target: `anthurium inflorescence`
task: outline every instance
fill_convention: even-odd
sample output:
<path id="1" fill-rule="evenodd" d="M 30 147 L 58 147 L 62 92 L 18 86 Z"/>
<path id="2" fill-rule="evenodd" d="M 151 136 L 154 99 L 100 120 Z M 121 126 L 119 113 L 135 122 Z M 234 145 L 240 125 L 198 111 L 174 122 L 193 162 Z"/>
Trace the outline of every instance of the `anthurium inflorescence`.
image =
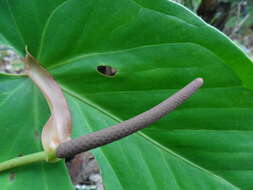
<path id="1" fill-rule="evenodd" d="M 18 64 L 24 67 L 18 67 L 18 70 L 11 70 L 11 72 L 25 74 L 34 82 L 44 95 L 47 101 L 51 111 L 51 115 L 43 128 L 41 140 L 45 152 L 36 153 L 0 163 L 0 171 L 19 166 L 39 161 L 56 161 L 60 158 L 66 158 L 74 156 L 79 153 L 93 149 L 110 143 L 132 134 L 148 126 L 167 114 L 183 103 L 188 98 L 203 85 L 203 78 L 197 78 L 169 98 L 147 111 L 114 126 L 100 130 L 78 138 L 71 140 L 71 132 L 72 128 L 71 115 L 63 93 L 60 87 L 47 70 L 43 68 L 37 60 L 26 50 L 26 57 L 23 59 L 16 53 L 8 47 L 2 47 L 2 52 L 0 48 L 0 63 L 5 67 Z"/>

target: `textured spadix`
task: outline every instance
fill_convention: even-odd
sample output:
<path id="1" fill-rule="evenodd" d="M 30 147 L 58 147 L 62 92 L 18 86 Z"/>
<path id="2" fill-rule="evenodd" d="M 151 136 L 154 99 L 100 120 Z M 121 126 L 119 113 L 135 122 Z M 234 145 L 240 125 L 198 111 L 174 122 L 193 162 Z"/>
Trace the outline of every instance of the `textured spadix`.
<path id="1" fill-rule="evenodd" d="M 60 145 L 56 150 L 56 156 L 59 158 L 67 158 L 73 156 L 77 154 L 97 147 L 102 146 L 132 134 L 137 131 L 146 127 L 158 120 L 173 110 L 180 105 L 196 91 L 200 87 L 203 85 L 203 78 L 198 78 L 193 81 L 180 90 L 172 96 L 162 102 L 149 110 L 123 122 L 111 127 L 103 129 L 98 131 L 81 137 L 76 139 L 71 140 Z"/>

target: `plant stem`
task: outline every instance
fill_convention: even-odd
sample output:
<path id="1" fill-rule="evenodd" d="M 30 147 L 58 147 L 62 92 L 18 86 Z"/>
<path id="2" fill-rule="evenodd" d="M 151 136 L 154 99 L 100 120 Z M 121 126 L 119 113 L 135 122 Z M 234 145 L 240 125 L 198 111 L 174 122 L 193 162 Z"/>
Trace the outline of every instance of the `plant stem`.
<path id="1" fill-rule="evenodd" d="M 24 156 L 19 157 L 0 163 L 0 172 L 9 169 L 14 168 L 20 166 L 26 165 L 37 162 L 46 161 L 48 158 L 48 153 L 44 152 L 37 152 L 39 153 L 35 153 Z"/>

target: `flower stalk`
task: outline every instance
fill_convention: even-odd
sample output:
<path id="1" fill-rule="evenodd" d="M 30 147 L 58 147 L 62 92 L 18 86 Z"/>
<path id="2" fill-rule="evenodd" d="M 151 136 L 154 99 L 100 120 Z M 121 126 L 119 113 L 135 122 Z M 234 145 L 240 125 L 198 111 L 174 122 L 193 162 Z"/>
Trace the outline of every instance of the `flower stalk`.
<path id="1" fill-rule="evenodd" d="M 44 152 L 37 152 L 39 153 L 35 153 L 24 156 L 19 157 L 5 161 L 0 163 L 0 172 L 4 171 L 5 170 L 21 166 L 27 165 L 38 162 L 47 161 L 48 157 L 48 153 Z"/>

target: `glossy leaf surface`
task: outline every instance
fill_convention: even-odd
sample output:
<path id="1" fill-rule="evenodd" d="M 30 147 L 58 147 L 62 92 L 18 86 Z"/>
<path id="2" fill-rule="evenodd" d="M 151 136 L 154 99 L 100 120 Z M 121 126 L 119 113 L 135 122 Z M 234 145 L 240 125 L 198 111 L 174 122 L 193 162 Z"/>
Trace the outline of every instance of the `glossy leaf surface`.
<path id="1" fill-rule="evenodd" d="M 202 76 L 205 80 L 205 86 L 182 106 L 174 112 L 150 127 L 125 139 L 95 150 L 94 152 L 101 166 L 105 186 L 107 190 L 166 189 L 253 189 L 252 153 L 253 93 L 253 64 L 230 40 L 179 5 L 165 0 L 103 0 L 31 1 L 12 0 L 12 1 L 0 0 L 0 43 L 9 43 L 22 53 L 26 43 L 31 52 L 56 79 L 62 87 L 72 112 L 74 137 L 106 127 L 131 117 L 152 107 L 195 78 Z M 0 80 L 0 131 L 1 137 L 0 148 L 1 152 L 0 161 L 23 154 L 27 154 L 41 149 L 39 139 L 42 127 L 48 118 L 49 112 L 46 102 L 28 78 L 15 78 L 1 75 Z M 72 189 L 63 164 L 37 164 L 27 167 L 12 170 L 0 175 L 0 186 L 4 189 L 43 189 L 53 190 L 57 188 Z M 96 70 L 99 65 L 108 65 L 118 70 L 113 78 L 102 75 Z"/>

